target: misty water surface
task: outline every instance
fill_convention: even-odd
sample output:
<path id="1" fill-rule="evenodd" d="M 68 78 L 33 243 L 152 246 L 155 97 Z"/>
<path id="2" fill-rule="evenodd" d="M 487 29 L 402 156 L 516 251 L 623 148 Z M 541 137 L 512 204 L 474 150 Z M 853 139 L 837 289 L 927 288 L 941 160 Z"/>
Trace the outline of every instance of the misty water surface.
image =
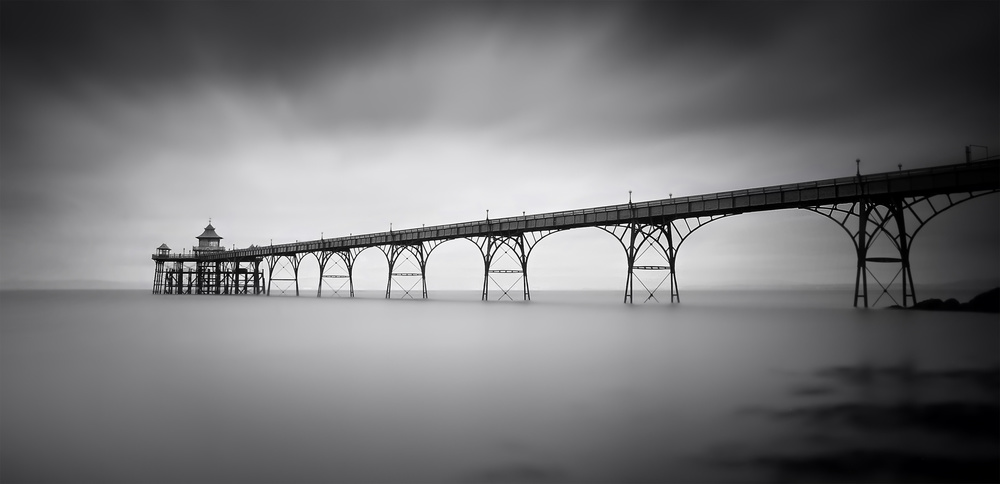
<path id="1" fill-rule="evenodd" d="M 0 470 L 4 482 L 761 482 L 815 480 L 849 482 L 997 480 L 1000 446 L 998 415 L 1000 348 L 996 315 L 852 309 L 843 294 L 805 293 L 688 293 L 683 305 L 622 305 L 619 293 L 535 293 L 533 302 L 479 302 L 474 293 L 437 294 L 431 301 L 383 300 L 374 295 L 355 299 L 201 296 L 153 296 L 143 292 L 3 292 Z"/>

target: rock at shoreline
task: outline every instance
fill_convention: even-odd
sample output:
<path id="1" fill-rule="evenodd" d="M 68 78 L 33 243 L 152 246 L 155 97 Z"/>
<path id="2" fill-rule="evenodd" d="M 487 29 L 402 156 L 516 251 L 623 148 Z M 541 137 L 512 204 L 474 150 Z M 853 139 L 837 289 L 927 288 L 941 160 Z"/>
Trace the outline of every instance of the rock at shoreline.
<path id="1" fill-rule="evenodd" d="M 891 306 L 892 309 L 904 309 L 938 311 L 956 311 L 975 312 L 1000 313 L 1000 287 L 998 287 L 986 292 L 979 294 L 966 303 L 960 303 L 956 299 L 950 298 L 944 301 L 937 299 L 929 299 L 921 301 L 908 308 L 902 308 L 897 305 Z"/>
<path id="2" fill-rule="evenodd" d="M 967 302 L 968 307 L 963 306 L 968 311 L 1000 313 L 1000 288 L 995 288 L 991 290 L 976 296 L 968 303 Z"/>

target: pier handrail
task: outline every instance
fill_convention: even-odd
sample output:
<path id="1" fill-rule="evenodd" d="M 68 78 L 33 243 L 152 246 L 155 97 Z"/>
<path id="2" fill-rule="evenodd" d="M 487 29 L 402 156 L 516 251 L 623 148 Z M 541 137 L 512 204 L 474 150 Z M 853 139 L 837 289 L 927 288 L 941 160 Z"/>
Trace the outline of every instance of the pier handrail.
<path id="1" fill-rule="evenodd" d="M 814 206 L 855 200 L 862 196 L 897 195 L 916 196 L 928 194 L 1000 188 L 1000 156 L 985 160 L 950 165 L 853 176 L 735 190 L 697 195 L 535 214 L 530 214 L 348 236 L 218 251 L 200 254 L 153 254 L 154 260 L 179 260 L 188 261 L 251 258 L 323 250 L 344 250 L 355 247 L 367 247 L 394 243 L 461 238 L 509 232 L 516 233 L 588 226 L 611 225 L 625 221 L 661 217 L 685 218 L 716 213 L 734 213 Z"/>

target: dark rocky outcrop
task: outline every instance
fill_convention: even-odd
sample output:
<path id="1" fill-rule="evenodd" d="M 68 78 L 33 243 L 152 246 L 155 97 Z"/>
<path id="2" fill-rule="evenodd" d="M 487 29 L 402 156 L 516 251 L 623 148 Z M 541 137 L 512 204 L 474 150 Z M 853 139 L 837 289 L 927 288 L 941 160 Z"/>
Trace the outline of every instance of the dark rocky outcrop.
<path id="1" fill-rule="evenodd" d="M 931 311 L 954 311 L 975 312 L 1000 313 L 1000 287 L 998 287 L 986 292 L 979 294 L 966 303 L 961 303 L 955 299 L 951 298 L 943 301 L 940 299 L 927 299 L 919 302 L 908 308 L 902 308 L 896 304 L 890 308 L 897 309 L 926 310 Z"/>
<path id="2" fill-rule="evenodd" d="M 964 304 L 963 309 L 970 311 L 1000 313 L 1000 287 L 998 287 L 974 297 L 968 304 L 966 308 Z"/>

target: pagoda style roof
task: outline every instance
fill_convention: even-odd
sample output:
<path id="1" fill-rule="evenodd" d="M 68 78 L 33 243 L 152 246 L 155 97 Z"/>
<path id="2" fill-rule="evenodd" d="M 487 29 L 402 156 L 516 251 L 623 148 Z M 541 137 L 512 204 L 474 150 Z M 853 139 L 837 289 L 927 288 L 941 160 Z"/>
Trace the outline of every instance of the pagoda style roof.
<path id="1" fill-rule="evenodd" d="M 222 239 L 222 237 L 217 234 L 214 228 L 210 222 L 205 228 L 202 234 L 197 237 L 197 239 Z"/>
<path id="2" fill-rule="evenodd" d="M 168 250 L 169 252 L 170 248 L 164 243 L 156 249 L 161 250 Z"/>

